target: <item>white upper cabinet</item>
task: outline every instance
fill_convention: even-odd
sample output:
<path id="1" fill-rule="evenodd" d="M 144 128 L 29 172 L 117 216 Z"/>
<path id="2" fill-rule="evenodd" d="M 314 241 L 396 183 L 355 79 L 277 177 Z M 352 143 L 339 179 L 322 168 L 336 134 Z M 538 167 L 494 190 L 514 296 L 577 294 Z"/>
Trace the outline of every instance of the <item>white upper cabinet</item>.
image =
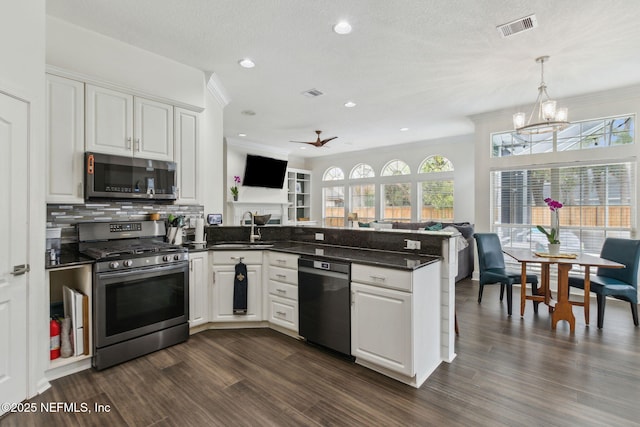
<path id="1" fill-rule="evenodd" d="M 134 118 L 134 155 L 150 159 L 165 160 L 173 160 L 174 152 L 174 107 L 166 104 L 137 97 L 134 97 L 134 104 L 135 109 Z"/>
<path id="2" fill-rule="evenodd" d="M 173 143 L 173 106 L 166 104 L 133 96 L 122 92 L 87 84 L 86 89 L 86 147 L 87 151 L 126 156 L 131 155 L 151 159 L 173 161 L 174 150 Z"/>
<path id="3" fill-rule="evenodd" d="M 199 181 L 199 175 L 201 171 L 199 163 L 199 114 L 195 112 L 175 107 L 175 154 L 174 158 L 177 165 L 178 203 L 198 203 L 200 186 Z"/>
<path id="4" fill-rule="evenodd" d="M 47 90 L 46 127 L 46 151 L 47 167 L 46 202 L 51 203 L 83 203 L 84 199 L 83 192 L 84 136 L 84 83 L 77 81 L 53 75 L 47 74 L 46 79 Z"/>

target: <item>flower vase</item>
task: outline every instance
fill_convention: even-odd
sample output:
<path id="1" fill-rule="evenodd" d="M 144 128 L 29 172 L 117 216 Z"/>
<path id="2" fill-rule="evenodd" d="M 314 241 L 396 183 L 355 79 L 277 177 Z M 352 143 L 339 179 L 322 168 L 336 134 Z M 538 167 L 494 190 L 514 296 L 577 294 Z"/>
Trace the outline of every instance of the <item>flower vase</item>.
<path id="1" fill-rule="evenodd" d="M 560 245 L 559 243 L 551 244 L 552 243 L 548 244 L 548 253 L 551 255 L 558 255 L 560 252 Z"/>
<path id="2" fill-rule="evenodd" d="M 233 201 L 238 201 L 238 195 L 233 195 Z"/>

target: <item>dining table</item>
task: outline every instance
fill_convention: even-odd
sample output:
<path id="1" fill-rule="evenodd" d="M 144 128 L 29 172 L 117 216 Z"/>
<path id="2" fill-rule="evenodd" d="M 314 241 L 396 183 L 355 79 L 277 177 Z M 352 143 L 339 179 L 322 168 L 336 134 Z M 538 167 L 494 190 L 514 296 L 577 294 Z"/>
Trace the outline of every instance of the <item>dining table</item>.
<path id="1" fill-rule="evenodd" d="M 575 332 L 575 317 L 572 310 L 573 305 L 584 307 L 585 324 L 589 325 L 590 267 L 619 268 L 624 268 L 625 265 L 593 255 L 585 254 L 562 253 L 555 255 L 524 248 L 503 248 L 503 252 L 521 264 L 521 283 L 526 285 L 526 278 L 527 264 L 541 264 L 541 278 L 540 287 L 530 295 L 526 295 L 526 286 L 522 285 L 521 292 L 521 316 L 524 316 L 526 299 L 544 303 L 548 306 L 551 313 L 551 326 L 554 331 L 558 321 L 563 320 L 568 321 L 571 333 Z M 575 264 L 584 267 L 584 296 L 583 301 L 571 300 L 569 294 L 569 273 Z M 553 300 L 549 284 L 550 278 L 550 267 L 553 263 L 557 265 L 557 299 Z"/>

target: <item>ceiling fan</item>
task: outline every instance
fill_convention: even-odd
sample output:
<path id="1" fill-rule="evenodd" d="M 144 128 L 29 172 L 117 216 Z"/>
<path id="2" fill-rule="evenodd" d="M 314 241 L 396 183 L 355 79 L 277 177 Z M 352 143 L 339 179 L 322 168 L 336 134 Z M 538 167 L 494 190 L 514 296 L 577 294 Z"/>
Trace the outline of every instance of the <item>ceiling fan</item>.
<path id="1" fill-rule="evenodd" d="M 299 143 L 303 143 L 315 146 L 316 147 L 321 147 L 325 145 L 328 142 L 332 140 L 338 138 L 336 137 L 332 137 L 320 140 L 320 134 L 323 132 L 320 130 L 316 130 L 315 132 L 317 135 L 317 140 L 313 142 L 299 141 L 289 141 L 292 142 Z"/>

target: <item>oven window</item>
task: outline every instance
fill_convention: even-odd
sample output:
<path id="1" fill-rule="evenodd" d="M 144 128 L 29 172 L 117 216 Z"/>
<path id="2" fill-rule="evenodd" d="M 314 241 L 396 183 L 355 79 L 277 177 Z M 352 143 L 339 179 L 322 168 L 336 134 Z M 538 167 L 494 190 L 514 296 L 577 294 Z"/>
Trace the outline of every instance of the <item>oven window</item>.
<path id="1" fill-rule="evenodd" d="M 136 280 L 127 280 L 126 282 L 111 284 L 106 287 L 106 333 L 107 337 L 185 315 L 185 275 L 183 271 Z"/>

